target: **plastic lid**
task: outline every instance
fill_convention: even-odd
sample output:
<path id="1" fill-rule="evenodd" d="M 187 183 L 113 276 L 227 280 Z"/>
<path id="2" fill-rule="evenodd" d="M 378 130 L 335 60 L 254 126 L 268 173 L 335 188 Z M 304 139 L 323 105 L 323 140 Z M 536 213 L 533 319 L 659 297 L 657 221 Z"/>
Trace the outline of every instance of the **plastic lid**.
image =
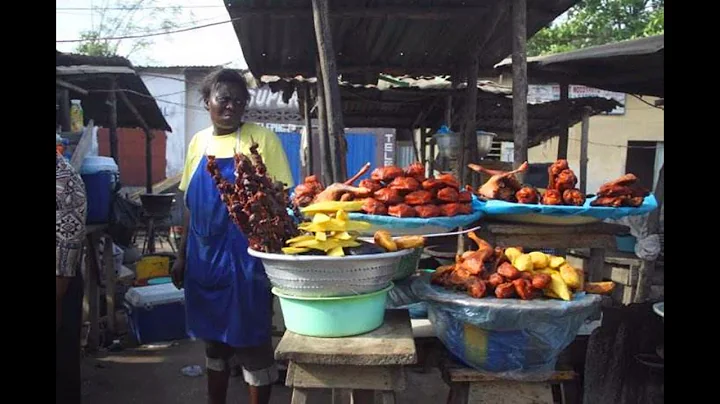
<path id="1" fill-rule="evenodd" d="M 138 307 L 160 305 L 184 301 L 184 290 L 179 290 L 171 283 L 165 283 L 167 284 L 162 284 L 137 287 L 132 287 L 125 293 L 125 299 L 131 306 Z"/>
<path id="2" fill-rule="evenodd" d="M 81 104 L 81 100 L 77 99 L 72 99 L 71 102 L 73 104 L 81 105 L 79 104 Z"/>
<path id="3" fill-rule="evenodd" d="M 112 172 L 117 173 L 119 170 L 117 165 L 114 160 L 110 157 L 102 156 L 86 156 L 81 167 L 80 173 L 84 175 L 91 174 L 95 174 L 101 172 Z"/>
<path id="4" fill-rule="evenodd" d="M 448 127 L 449 126 L 443 125 L 442 125 L 436 133 L 437 134 L 447 134 L 452 133 Z"/>

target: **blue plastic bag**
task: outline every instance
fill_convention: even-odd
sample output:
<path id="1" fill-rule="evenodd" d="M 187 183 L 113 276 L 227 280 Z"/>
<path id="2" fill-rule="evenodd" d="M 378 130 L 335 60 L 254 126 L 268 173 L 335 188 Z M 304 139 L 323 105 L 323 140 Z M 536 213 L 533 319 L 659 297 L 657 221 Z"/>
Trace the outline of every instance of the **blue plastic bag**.
<path id="1" fill-rule="evenodd" d="M 435 329 L 436 334 L 450 352 L 460 361 L 470 367 L 502 378 L 531 381 L 546 380 L 554 371 L 558 356 L 575 338 L 580 328 L 588 318 L 599 313 L 601 297 L 578 292 L 571 301 L 548 299 L 523 300 L 517 299 L 499 299 L 492 297 L 477 299 L 463 293 L 448 290 L 442 287 L 430 284 L 428 274 L 415 279 L 411 286 L 413 293 L 428 304 L 429 318 Z"/>

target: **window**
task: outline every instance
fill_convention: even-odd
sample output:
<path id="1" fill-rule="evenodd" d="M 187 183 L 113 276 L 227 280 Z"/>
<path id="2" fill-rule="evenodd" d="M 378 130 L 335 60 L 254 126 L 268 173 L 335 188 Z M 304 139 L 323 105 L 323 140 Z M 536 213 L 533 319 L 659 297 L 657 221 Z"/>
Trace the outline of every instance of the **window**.
<path id="1" fill-rule="evenodd" d="M 628 147 L 625 168 L 625 172 L 635 174 L 638 178 L 641 185 L 647 189 L 654 190 L 658 177 L 660 169 L 664 162 L 664 143 L 653 141 L 628 141 Z"/>

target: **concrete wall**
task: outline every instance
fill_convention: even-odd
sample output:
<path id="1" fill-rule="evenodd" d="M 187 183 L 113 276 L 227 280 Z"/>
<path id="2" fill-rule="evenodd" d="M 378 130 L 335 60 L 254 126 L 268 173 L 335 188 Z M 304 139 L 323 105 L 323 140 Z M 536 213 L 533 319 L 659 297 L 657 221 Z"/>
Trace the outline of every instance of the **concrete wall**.
<path id="1" fill-rule="evenodd" d="M 598 116 L 591 117 L 589 125 L 588 162 L 588 182 L 587 191 L 592 194 L 605 182 L 625 174 L 628 141 L 664 141 L 664 111 L 648 105 L 632 96 L 627 96 L 626 115 Z M 530 149 L 528 154 L 531 163 L 555 161 L 557 154 L 558 138 L 556 137 L 545 143 Z M 581 125 L 577 124 L 570 130 L 568 148 L 568 161 L 571 167 L 579 176 L 579 168 Z M 649 97 L 643 97 L 653 104 L 654 99 Z M 661 148 L 657 153 L 663 153 Z M 660 167 L 656 168 L 656 175 Z"/>
<path id="2" fill-rule="evenodd" d="M 628 141 L 649 141 L 664 142 L 664 111 L 644 103 L 633 96 L 627 95 L 624 115 L 598 115 L 590 118 L 589 129 L 587 193 L 594 193 L 605 182 L 616 178 L 626 173 L 625 169 Z M 531 149 L 528 152 L 529 163 L 555 162 L 557 156 L 558 138 L 556 137 Z M 577 124 L 571 128 L 569 136 L 568 151 L 568 162 L 579 178 L 579 168 L 581 124 Z M 658 145 L 655 172 L 656 181 L 661 164 L 664 160 L 664 146 Z M 491 80 L 497 80 L 504 85 L 512 85 L 511 75 L 503 75 L 500 80 L 496 78 L 487 78 Z M 654 104 L 655 97 L 643 97 L 644 101 Z"/>

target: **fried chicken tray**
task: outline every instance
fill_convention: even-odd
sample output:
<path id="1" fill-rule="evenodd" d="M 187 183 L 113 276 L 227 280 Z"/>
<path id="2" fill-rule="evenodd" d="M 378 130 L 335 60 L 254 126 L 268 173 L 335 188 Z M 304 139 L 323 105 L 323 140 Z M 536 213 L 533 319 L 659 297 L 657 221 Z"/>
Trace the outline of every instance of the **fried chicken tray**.
<path id="1" fill-rule="evenodd" d="M 575 174 L 569 167 L 567 160 L 559 159 L 548 168 L 548 186 L 542 190 L 526 184 L 521 184 L 515 175 L 527 171 L 528 167 L 527 161 L 513 171 L 491 170 L 476 164 L 467 165 L 473 171 L 487 175 L 489 179 L 474 193 L 479 199 L 478 207 L 487 216 L 500 216 L 504 219 L 513 221 L 552 224 L 578 224 L 609 219 L 618 219 L 626 216 L 647 214 L 658 207 L 655 197 L 638 183 L 638 178 L 631 172 L 601 186 L 595 195 L 586 195 L 577 188 L 578 179 Z"/>

